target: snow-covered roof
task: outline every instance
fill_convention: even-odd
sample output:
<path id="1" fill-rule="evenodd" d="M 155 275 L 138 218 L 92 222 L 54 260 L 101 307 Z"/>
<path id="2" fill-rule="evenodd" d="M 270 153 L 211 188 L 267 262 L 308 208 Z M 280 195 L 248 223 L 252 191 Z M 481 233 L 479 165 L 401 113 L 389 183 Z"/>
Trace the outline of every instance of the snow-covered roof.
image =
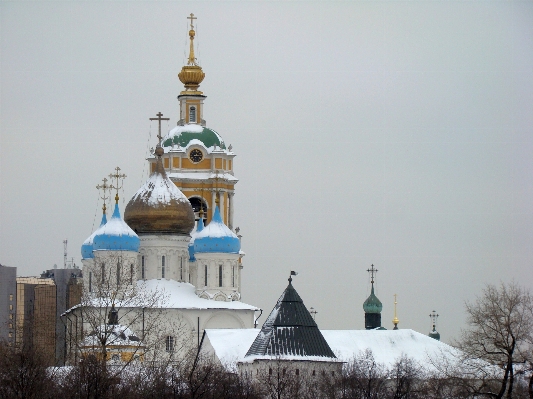
<path id="1" fill-rule="evenodd" d="M 372 351 L 375 361 L 387 367 L 391 367 L 402 354 L 418 362 L 428 371 L 435 371 L 431 361 L 444 357 L 449 357 L 452 362 L 457 361 L 459 353 L 453 347 L 410 329 L 402 329 L 398 330 L 321 330 L 322 334 L 339 361 L 349 362 L 368 349 Z M 249 361 L 245 357 L 247 351 L 260 331 L 256 329 L 207 329 L 206 334 L 218 359 L 227 367 L 232 368 L 238 362 L 244 362 Z M 287 360 L 305 360 L 301 357 L 288 358 L 282 357 Z M 307 360 L 321 360 L 314 357 L 307 357 Z"/>
<path id="2" fill-rule="evenodd" d="M 106 340 L 106 345 L 111 346 L 141 346 L 142 344 L 139 338 L 133 332 L 130 328 L 119 324 L 115 325 L 103 324 L 90 333 L 82 342 L 82 347 L 93 347 L 101 345 L 102 340 Z"/>
<path id="3" fill-rule="evenodd" d="M 200 231 L 197 231 L 194 237 L 194 253 L 239 253 L 240 249 L 240 240 L 223 222 L 220 213 L 219 207 L 217 205 L 212 219 L 207 226 L 202 229 L 200 223 Z"/>
<path id="4" fill-rule="evenodd" d="M 167 173 L 168 177 L 172 179 L 180 180 L 181 181 L 185 180 L 198 181 L 204 181 L 210 179 L 214 179 L 218 178 L 221 182 L 225 180 L 229 182 L 234 183 L 238 182 L 238 180 L 235 176 L 230 173 L 200 172 L 190 171 L 192 172 L 171 172 Z"/>
<path id="5" fill-rule="evenodd" d="M 124 221 L 121 217 L 118 204 L 115 204 L 115 208 L 111 219 L 106 224 L 102 226 L 94 233 L 93 244 L 93 250 L 113 250 L 134 251 L 138 251 L 140 245 L 140 241 L 137 235 Z"/>
<path id="6" fill-rule="evenodd" d="M 174 280 L 160 279 L 150 279 L 152 280 L 138 281 L 138 289 L 147 290 L 153 292 L 162 292 L 165 297 L 163 307 L 168 308 L 195 309 L 229 309 L 260 310 L 256 307 L 239 301 L 229 301 L 227 302 L 204 299 L 197 296 L 195 292 L 196 288 L 191 283 L 178 282 Z"/>

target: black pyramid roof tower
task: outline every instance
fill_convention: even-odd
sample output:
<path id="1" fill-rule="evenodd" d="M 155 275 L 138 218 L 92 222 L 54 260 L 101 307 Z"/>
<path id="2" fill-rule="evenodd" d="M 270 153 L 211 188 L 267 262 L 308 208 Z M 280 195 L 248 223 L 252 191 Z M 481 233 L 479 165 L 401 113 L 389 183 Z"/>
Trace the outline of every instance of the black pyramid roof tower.
<path id="1" fill-rule="evenodd" d="M 276 305 L 264 323 L 261 330 L 248 351 L 245 357 L 278 357 L 283 358 L 289 356 L 306 357 L 310 356 L 337 359 L 300 297 L 292 285 L 292 278 L 288 278 L 289 284 L 278 300 Z"/>

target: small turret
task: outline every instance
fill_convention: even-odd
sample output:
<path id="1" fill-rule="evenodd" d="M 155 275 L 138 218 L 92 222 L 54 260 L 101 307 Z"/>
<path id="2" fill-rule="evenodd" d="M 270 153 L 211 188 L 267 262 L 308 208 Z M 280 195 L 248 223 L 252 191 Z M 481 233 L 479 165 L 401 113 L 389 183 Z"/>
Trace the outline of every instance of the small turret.
<path id="1" fill-rule="evenodd" d="M 376 296 L 374 292 L 374 277 L 378 270 L 374 268 L 374 265 L 372 264 L 370 269 L 366 270 L 371 274 L 371 292 L 370 296 L 366 299 L 363 305 L 363 308 L 365 312 L 365 328 L 368 330 L 379 328 L 381 327 L 381 313 L 383 306 L 380 300 Z"/>
<path id="2" fill-rule="evenodd" d="M 431 318 L 432 322 L 432 331 L 427 335 L 430 337 L 439 341 L 440 341 L 440 332 L 439 334 L 436 330 L 436 325 L 437 319 L 439 316 L 434 309 L 429 316 Z"/>

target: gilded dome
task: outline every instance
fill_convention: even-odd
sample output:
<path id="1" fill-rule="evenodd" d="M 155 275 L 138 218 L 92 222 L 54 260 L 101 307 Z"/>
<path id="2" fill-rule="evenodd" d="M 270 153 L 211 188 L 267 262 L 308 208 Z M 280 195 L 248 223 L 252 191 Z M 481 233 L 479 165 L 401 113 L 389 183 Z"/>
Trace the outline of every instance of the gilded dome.
<path id="1" fill-rule="evenodd" d="M 126 207 L 124 217 L 127 224 L 139 235 L 156 234 L 189 235 L 193 228 L 195 223 L 194 214 L 191 204 L 185 196 L 167 176 L 162 164 L 160 156 L 158 157 L 155 170 L 150 176 L 146 182 L 131 199 Z"/>
<path id="2" fill-rule="evenodd" d="M 187 65 L 183 66 L 181 71 L 178 75 L 179 80 L 184 84 L 186 90 L 197 91 L 200 84 L 203 80 L 205 76 L 205 74 L 200 66 L 196 65 Z"/>

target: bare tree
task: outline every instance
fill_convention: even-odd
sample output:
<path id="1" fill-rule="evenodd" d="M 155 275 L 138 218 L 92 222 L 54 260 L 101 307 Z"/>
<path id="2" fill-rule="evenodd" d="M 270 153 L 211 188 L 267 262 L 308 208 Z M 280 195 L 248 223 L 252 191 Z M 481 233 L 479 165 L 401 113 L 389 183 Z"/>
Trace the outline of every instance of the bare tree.
<path id="1" fill-rule="evenodd" d="M 462 331 L 461 338 L 454 344 L 461 352 L 458 367 L 450 367 L 448 376 L 455 379 L 456 383 L 464 386 L 466 391 L 473 395 L 496 398 L 513 398 L 518 365 L 521 373 L 524 369 L 528 359 L 526 355 L 531 352 L 533 321 L 531 309 L 533 301 L 530 292 L 515 283 L 506 284 L 502 283 L 498 287 L 491 285 L 487 285 L 475 302 L 465 304 L 467 315 L 467 328 Z"/>

